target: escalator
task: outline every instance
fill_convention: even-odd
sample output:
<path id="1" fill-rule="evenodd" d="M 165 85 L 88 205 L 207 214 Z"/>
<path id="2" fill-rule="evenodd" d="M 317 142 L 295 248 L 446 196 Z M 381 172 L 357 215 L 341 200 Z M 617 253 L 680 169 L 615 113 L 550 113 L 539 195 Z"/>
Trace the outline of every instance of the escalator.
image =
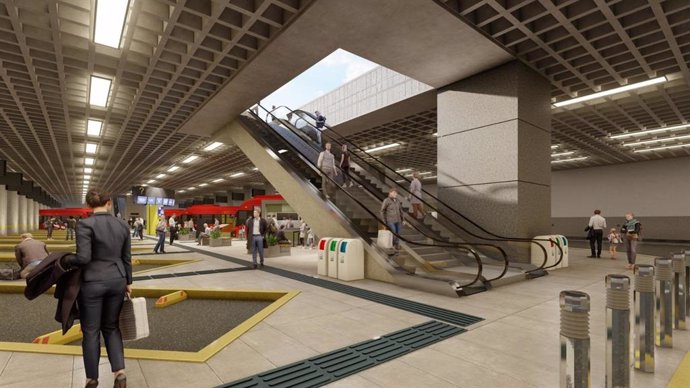
<path id="1" fill-rule="evenodd" d="M 262 171 L 271 181 L 291 204 L 297 201 L 311 203 L 298 210 L 310 225 L 318 224 L 324 211 L 333 214 L 341 227 L 336 233 L 330 233 L 323 229 L 335 225 L 323 225 L 316 229 L 321 235 L 332 235 L 358 237 L 364 240 L 368 256 L 367 277 L 396 282 L 406 286 L 447 294 L 449 290 L 456 295 L 466 295 L 485 290 L 510 278 L 524 278 L 525 269 L 511 267 L 507 256 L 500 246 L 482 241 L 469 244 L 463 241 L 455 242 L 444 235 L 445 230 L 432 220 L 419 221 L 409 217 L 399 236 L 403 242 L 401 252 L 382 250 L 376 246 L 375 240 L 381 220 L 378 214 L 381 201 L 385 196 L 383 182 L 377 182 L 375 175 L 380 172 L 371 173 L 361 166 L 372 167 L 364 162 L 356 164 L 351 176 L 358 186 L 344 189 L 337 185 L 337 192 L 328 201 L 318 190 L 323 179 L 315 165 L 320 151 L 319 139 L 311 132 L 298 127 L 288 118 L 280 118 L 272 112 L 265 112 L 269 123 L 259 118 L 258 112 L 249 112 L 239 118 L 232 139 Z M 478 253 L 477 248 L 492 252 L 498 260 Z M 287 182 L 288 178 L 303 187 L 297 188 Z M 280 169 L 286 170 L 281 176 Z"/>
<path id="2" fill-rule="evenodd" d="M 424 231 L 424 234 L 443 244 L 462 243 L 470 243 L 482 253 L 481 258 L 485 265 L 484 270 L 485 277 L 493 279 L 493 285 L 519 280 L 522 274 L 526 279 L 547 275 L 546 269 L 557 266 L 562 259 L 563 251 L 557 243 L 550 239 L 537 239 L 500 236 L 488 231 L 429 193 L 424 191 L 422 198 L 408 191 L 410 180 L 380 160 L 350 142 L 327 125 L 324 131 L 315 135 L 316 118 L 308 111 L 293 111 L 286 107 L 280 107 L 269 113 L 271 119 L 291 128 L 293 132 L 306 134 L 309 138 L 332 143 L 336 148 L 344 144 L 348 145 L 351 160 L 355 162 L 351 171 L 351 176 L 364 183 L 368 191 L 374 195 L 379 201 L 386 197 L 389 187 L 396 188 L 399 193 L 406 197 L 413 196 L 420 199 L 428 211 L 422 220 L 410 219 L 412 223 L 417 222 L 415 229 Z M 459 259 L 452 250 L 434 246 L 409 245 L 408 248 L 434 268 L 444 268 L 448 270 L 463 270 L 462 266 L 456 266 Z M 530 264 L 531 256 L 518 253 L 517 246 L 521 247 L 523 252 L 531 248 L 541 252 L 543 259 L 539 265 Z M 555 246 L 559 252 L 554 264 L 547 266 L 547 253 L 542 244 Z M 508 252 L 510 264 L 505 269 L 504 252 Z M 407 228 L 403 228 L 402 234 L 414 233 Z M 319 144 L 313 141 L 312 145 L 318 148 Z M 495 247 L 500 246 L 503 251 Z"/>

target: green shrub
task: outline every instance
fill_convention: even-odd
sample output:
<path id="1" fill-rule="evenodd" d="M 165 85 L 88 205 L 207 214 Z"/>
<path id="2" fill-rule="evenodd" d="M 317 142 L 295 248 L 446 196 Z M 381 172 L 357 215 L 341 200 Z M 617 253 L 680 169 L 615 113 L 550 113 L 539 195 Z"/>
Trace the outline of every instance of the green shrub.
<path id="1" fill-rule="evenodd" d="M 218 239 L 221 237 L 221 233 L 220 230 L 216 229 L 214 230 L 212 230 L 209 235 L 211 239 Z"/>
<path id="2" fill-rule="evenodd" d="M 268 246 L 274 246 L 278 244 L 278 240 L 276 236 L 271 234 L 268 234 L 266 237 L 267 242 Z"/>
<path id="3" fill-rule="evenodd" d="M 179 229 L 178 234 L 181 235 L 186 235 L 190 234 L 190 229 L 185 227 L 183 227 Z"/>

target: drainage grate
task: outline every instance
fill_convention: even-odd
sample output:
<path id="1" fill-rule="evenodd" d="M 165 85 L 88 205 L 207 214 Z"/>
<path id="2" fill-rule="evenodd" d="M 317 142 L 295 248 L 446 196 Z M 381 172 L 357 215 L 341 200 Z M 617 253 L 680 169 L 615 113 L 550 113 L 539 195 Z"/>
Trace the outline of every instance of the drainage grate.
<path id="1" fill-rule="evenodd" d="M 389 295 L 363 289 L 302 274 L 278 268 L 270 267 L 264 267 L 263 271 L 309 284 L 368 300 L 445 322 L 455 325 L 465 327 L 480 322 L 483 318 L 478 317 L 466 314 Z M 234 263 L 240 265 L 247 266 L 250 264 L 247 261 L 221 254 L 187 246 L 188 250 Z M 151 275 L 152 277 L 162 275 Z"/>
<path id="2" fill-rule="evenodd" d="M 153 275 L 148 275 L 134 276 L 133 281 L 151 280 L 158 279 L 178 277 L 183 277 L 192 276 L 213 274 L 233 272 L 250 270 L 252 268 L 244 267 L 234 268 L 213 269 L 197 271 L 174 273 L 157 274 Z"/>
<path id="3" fill-rule="evenodd" d="M 263 387 L 281 388 L 294 387 L 319 387 L 378 365 L 385 362 L 461 333 L 466 330 L 448 324 L 436 321 L 430 321 L 423 324 L 418 325 L 389 334 L 376 339 L 353 345 L 285 366 L 219 386 L 219 388 L 240 388 Z"/>

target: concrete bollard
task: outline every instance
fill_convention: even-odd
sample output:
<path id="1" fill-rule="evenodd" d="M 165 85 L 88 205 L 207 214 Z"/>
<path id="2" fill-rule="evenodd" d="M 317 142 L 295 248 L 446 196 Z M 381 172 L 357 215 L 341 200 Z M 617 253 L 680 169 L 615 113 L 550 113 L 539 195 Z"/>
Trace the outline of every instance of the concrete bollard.
<path id="1" fill-rule="evenodd" d="M 655 261 L 657 286 L 656 299 L 657 328 L 656 333 L 656 346 L 671 348 L 673 346 L 672 341 L 673 317 L 673 281 L 672 260 L 665 258 L 656 258 Z"/>
<path id="2" fill-rule="evenodd" d="M 589 325 L 590 298 L 588 294 L 577 291 L 561 291 L 560 296 L 560 316 L 561 320 L 560 333 L 560 388 L 587 388 L 591 387 L 590 366 L 590 348 Z"/>
<path id="3" fill-rule="evenodd" d="M 635 369 L 647 372 L 654 372 L 655 368 L 655 288 L 654 280 L 655 278 L 655 268 L 651 265 L 636 265 L 634 272 L 635 277 L 634 294 L 635 322 L 634 335 L 634 349 L 635 359 L 634 363 Z"/>
<path id="4" fill-rule="evenodd" d="M 606 312 L 607 332 L 606 355 L 606 388 L 628 388 L 630 384 L 630 298 L 629 294 L 630 288 L 630 277 L 622 275 L 606 275 Z"/>
<path id="5" fill-rule="evenodd" d="M 690 292 L 690 250 L 684 250 L 682 253 L 684 254 L 685 260 L 685 274 L 686 286 L 685 291 L 686 289 L 686 293 Z M 690 316 L 690 295 L 686 295 L 687 298 L 686 303 L 686 316 Z"/>
<path id="6" fill-rule="evenodd" d="M 682 254 L 673 254 L 672 258 L 673 278 L 673 297 L 674 301 L 673 306 L 673 328 L 680 330 L 686 330 L 687 298 L 685 257 L 685 253 Z"/>

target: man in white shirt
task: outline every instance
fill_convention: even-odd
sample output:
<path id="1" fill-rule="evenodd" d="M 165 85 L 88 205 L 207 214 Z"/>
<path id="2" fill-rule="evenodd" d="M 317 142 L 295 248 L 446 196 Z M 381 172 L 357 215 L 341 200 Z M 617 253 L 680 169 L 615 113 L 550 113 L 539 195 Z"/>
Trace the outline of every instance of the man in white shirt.
<path id="1" fill-rule="evenodd" d="M 597 209 L 594 211 L 594 215 L 589 218 L 588 228 L 592 229 L 593 234 L 589 240 L 590 244 L 591 254 L 588 258 L 600 258 L 602 249 L 603 232 L 607 227 L 605 218 L 600 215 L 601 211 Z M 595 241 L 596 243 L 596 251 L 595 248 Z"/>
<path id="2" fill-rule="evenodd" d="M 175 239 L 176 239 L 177 235 L 178 228 L 177 227 L 177 222 L 174 215 L 172 215 L 169 219 L 169 225 L 170 241 L 170 245 L 172 246 Z"/>

